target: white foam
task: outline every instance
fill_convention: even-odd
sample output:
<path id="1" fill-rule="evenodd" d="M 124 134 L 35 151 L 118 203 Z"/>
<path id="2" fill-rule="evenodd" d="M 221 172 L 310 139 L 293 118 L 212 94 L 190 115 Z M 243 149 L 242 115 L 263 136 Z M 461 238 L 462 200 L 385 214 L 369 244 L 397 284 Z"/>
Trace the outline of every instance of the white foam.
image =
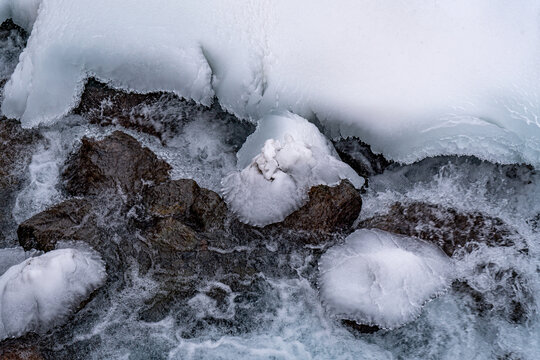
<path id="1" fill-rule="evenodd" d="M 320 295 L 323 302 L 331 313 L 339 318 L 353 320 L 361 324 L 376 325 L 385 328 L 394 328 L 415 319 L 419 314 L 424 303 L 447 288 L 452 280 L 452 264 L 449 258 L 437 247 L 421 240 L 400 236 L 379 230 L 361 229 L 348 236 L 344 244 L 330 248 L 322 257 L 319 263 L 320 273 Z"/>

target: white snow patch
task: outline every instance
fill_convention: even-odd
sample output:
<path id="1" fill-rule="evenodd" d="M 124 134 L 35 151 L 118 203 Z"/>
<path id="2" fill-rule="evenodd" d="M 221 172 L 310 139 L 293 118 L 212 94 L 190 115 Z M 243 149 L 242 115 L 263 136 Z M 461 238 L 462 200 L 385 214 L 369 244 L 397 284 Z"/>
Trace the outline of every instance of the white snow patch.
<path id="1" fill-rule="evenodd" d="M 0 278 L 0 340 L 9 337 L 16 337 L 30 331 L 45 331 L 61 322 L 85 299 L 97 288 L 103 284 L 106 277 L 105 266 L 97 254 L 93 252 L 71 249 L 62 249 L 49 252 L 43 255 L 25 260 L 19 264 L 10 267 Z"/>
<path id="2" fill-rule="evenodd" d="M 250 135 L 238 153 L 239 168 L 247 163 L 247 167 L 229 174 L 222 181 L 224 198 L 230 208 L 244 222 L 259 226 L 263 226 L 280 221 L 303 205 L 307 201 L 309 188 L 321 184 L 333 186 L 347 178 L 359 190 L 366 181 L 346 164 L 334 157 L 335 151 L 332 146 L 313 124 L 298 116 L 289 113 L 282 115 L 270 115 L 261 120 L 254 134 Z M 253 158 L 249 158 L 255 152 L 261 152 Z"/>
<path id="3" fill-rule="evenodd" d="M 225 2 L 206 0 L 121 0 L 0 0 L 0 21 L 10 17 L 33 33 L 14 73 L 6 86 L 2 110 L 5 115 L 20 119 L 26 128 L 54 122 L 76 105 L 85 78 L 92 75 L 122 89 L 138 92 L 167 91 L 208 105 L 215 95 L 223 107 L 242 118 L 258 119 L 274 110 L 289 110 L 308 118 L 316 117 L 336 136 L 358 136 L 391 159 L 407 162 L 442 154 L 475 155 L 488 160 L 503 162 L 526 162 L 540 167 L 540 1 L 476 0 L 437 1 L 423 0 L 397 1 L 363 0 L 312 1 L 304 0 L 240 0 Z"/>
<path id="4" fill-rule="evenodd" d="M 418 239 L 396 235 L 384 231 L 361 229 L 348 236 L 344 244 L 332 247 L 322 256 L 319 263 L 320 277 L 320 297 L 329 312 L 339 318 L 353 320 L 361 324 L 375 325 L 385 328 L 395 328 L 415 319 L 420 313 L 422 307 L 426 302 L 446 289 L 452 281 L 453 263 L 438 247 Z"/>

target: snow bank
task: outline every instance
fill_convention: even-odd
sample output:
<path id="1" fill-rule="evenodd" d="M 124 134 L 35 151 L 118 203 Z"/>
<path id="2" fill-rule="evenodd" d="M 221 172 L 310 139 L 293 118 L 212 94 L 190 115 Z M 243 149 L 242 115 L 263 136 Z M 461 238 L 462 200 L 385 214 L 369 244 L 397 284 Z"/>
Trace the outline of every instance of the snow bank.
<path id="1" fill-rule="evenodd" d="M 19 336 L 29 331 L 44 331 L 59 323 L 98 287 L 104 283 L 106 275 L 104 264 L 96 254 L 92 252 L 72 249 L 62 249 L 49 252 L 38 257 L 30 258 L 8 269 L 0 278 L 0 339 L 13 336 Z"/>
<path id="2" fill-rule="evenodd" d="M 299 208 L 307 201 L 309 188 L 316 185 L 337 185 L 343 179 L 348 179 L 359 190 L 364 183 L 364 179 L 356 174 L 354 170 L 333 155 L 337 156 L 333 147 L 314 125 L 300 117 L 289 113 L 269 115 L 260 121 L 256 130 L 246 141 L 238 153 L 238 167 L 243 169 L 231 173 L 222 180 L 222 193 L 231 210 L 238 215 L 241 220 L 252 225 L 263 226 L 280 221 Z"/>
<path id="3" fill-rule="evenodd" d="M 2 110 L 7 116 L 20 118 L 26 127 L 52 123 L 75 106 L 85 78 L 91 74 L 119 88 L 140 92 L 164 90 L 208 105 L 215 95 L 225 108 L 243 118 L 258 119 L 275 109 L 288 110 L 310 119 L 317 119 L 335 135 L 356 135 L 372 145 L 373 150 L 395 160 L 409 162 L 439 154 L 470 154 L 499 162 L 527 162 L 540 167 L 540 2 L 534 0 L 512 1 L 501 0 L 455 1 L 414 0 L 409 1 L 349 0 L 328 1 L 288 0 L 242 0 L 222 2 L 207 0 L 120 0 L 42 0 L 35 23 L 38 0 L 0 0 L 0 21 L 11 16 L 20 24 L 33 31 L 19 64 L 6 87 Z"/>
<path id="4" fill-rule="evenodd" d="M 320 275 L 319 282 L 321 299 L 331 313 L 339 318 L 353 320 L 361 324 L 377 325 L 386 328 L 394 328 L 414 319 L 418 316 L 424 303 L 446 289 L 452 280 L 452 264 L 450 259 L 436 246 L 414 238 L 400 236 L 379 230 L 361 229 L 348 236 L 344 244 L 332 247 L 321 257 L 319 264 Z"/>

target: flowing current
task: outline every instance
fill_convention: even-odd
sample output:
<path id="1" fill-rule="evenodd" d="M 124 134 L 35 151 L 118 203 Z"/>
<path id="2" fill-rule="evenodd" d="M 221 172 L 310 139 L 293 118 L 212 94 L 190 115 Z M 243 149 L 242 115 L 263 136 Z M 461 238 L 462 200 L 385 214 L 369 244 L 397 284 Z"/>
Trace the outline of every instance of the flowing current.
<path id="1" fill-rule="evenodd" d="M 369 178 L 369 188 L 362 196 L 363 206 L 360 219 L 386 213 L 394 203 L 422 202 L 500 218 L 522 237 L 525 243 L 510 247 L 481 247 L 469 254 L 462 254 L 456 263 L 458 278 L 468 280 L 484 297 L 480 306 L 470 293 L 454 286 L 445 294 L 428 303 L 418 319 L 402 327 L 366 335 L 351 331 L 326 313 L 320 302 L 317 288 L 313 281 L 318 271 L 309 252 L 289 253 L 280 260 L 295 271 L 279 277 L 271 268 L 256 275 L 252 299 L 233 292 L 228 285 L 217 282 L 199 284 L 197 291 L 160 321 L 149 321 L 140 315 L 147 307 L 147 301 L 160 292 L 159 284 L 147 276 L 140 275 L 135 267 L 125 275 L 125 286 L 110 289 L 110 295 L 95 298 L 75 323 L 66 325 L 70 336 L 60 334 L 55 337 L 54 351 L 65 359 L 76 353 L 80 358 L 103 359 L 454 359 L 537 359 L 540 352 L 540 319 L 538 315 L 540 295 L 540 174 L 529 167 L 520 165 L 497 165 L 469 157 L 437 157 L 406 165 L 393 165 L 383 173 Z M 157 118 L 172 118 L 182 123 L 181 128 L 168 135 L 166 145 L 153 137 L 124 129 L 173 166 L 173 178 L 194 178 L 201 186 L 216 190 L 223 175 L 234 169 L 236 152 L 253 128 L 242 122 L 215 120 L 211 110 L 198 112 L 188 120 L 176 119 L 179 105 L 172 100 L 146 110 Z M 34 150 L 23 188 L 18 194 L 12 212 L 17 224 L 65 198 L 58 185 L 62 164 L 83 136 L 104 137 L 117 127 L 103 128 L 89 123 L 84 117 L 69 115 L 54 125 L 38 129 L 46 141 Z M 15 34 L 0 40 L 0 75 L 5 79 L 15 66 L 17 49 L 22 49 L 24 41 Z M 200 327 L 201 319 L 209 316 L 218 320 Z M 227 320 L 239 317 L 245 321 L 229 327 Z M 222 294 L 220 302 L 208 295 L 212 291 Z M 6 240 L 2 247 L 14 246 L 13 240 Z M 519 309 L 510 308 L 511 302 L 521 303 Z M 269 238 L 267 248 L 272 249 L 274 240 Z M 118 230 L 111 224 L 111 232 Z"/>

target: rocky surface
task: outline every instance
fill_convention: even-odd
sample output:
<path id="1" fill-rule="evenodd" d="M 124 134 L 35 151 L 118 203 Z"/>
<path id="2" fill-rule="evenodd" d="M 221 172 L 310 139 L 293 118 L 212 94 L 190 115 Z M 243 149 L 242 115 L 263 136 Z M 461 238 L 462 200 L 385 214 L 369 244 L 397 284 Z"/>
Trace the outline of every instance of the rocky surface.
<path id="1" fill-rule="evenodd" d="M 514 245 L 513 239 L 519 242 L 519 236 L 500 219 L 487 216 L 480 213 L 460 213 L 454 209 L 420 202 L 406 204 L 398 203 L 393 204 L 387 214 L 377 216 L 364 220 L 358 224 L 358 228 L 376 228 L 398 234 L 416 237 L 433 243 L 440 247 L 448 256 L 452 256 L 457 250 L 463 248 L 469 251 L 474 249 L 477 244 L 485 244 L 489 246 L 509 246 Z"/>
<path id="2" fill-rule="evenodd" d="M 43 354 L 40 350 L 38 345 L 36 345 L 39 339 L 37 335 L 33 334 L 30 334 L 23 337 L 16 339 L 8 339 L 0 342 L 0 359 L 5 360 L 44 360 Z"/>
<path id="3" fill-rule="evenodd" d="M 374 175 L 382 174 L 386 168 L 392 164 L 392 162 L 384 158 L 384 156 L 380 154 L 375 154 L 371 151 L 371 147 L 356 137 L 350 137 L 352 138 L 334 140 L 333 143 L 335 148 L 342 160 L 353 168 L 358 174 L 366 179 Z"/>
<path id="4" fill-rule="evenodd" d="M 116 132 L 102 140 L 83 138 L 81 146 L 69 159 L 62 175 L 65 180 L 66 191 L 73 196 L 101 195 L 105 192 L 117 192 L 129 198 L 136 196 L 143 188 L 146 183 L 158 184 L 167 180 L 171 167 L 165 161 L 161 160 L 149 149 L 141 146 L 139 142 L 132 137 L 120 131 Z"/>
<path id="5" fill-rule="evenodd" d="M 12 233 L 16 226 L 12 217 L 11 213 L 16 197 L 17 192 L 21 190 L 27 177 L 26 172 L 31 159 L 32 153 L 42 138 L 37 131 L 22 129 L 19 122 L 1 117 L 0 122 L 0 200 L 1 205 L 0 209 L 0 242 L 5 238 L 13 237 Z"/>

